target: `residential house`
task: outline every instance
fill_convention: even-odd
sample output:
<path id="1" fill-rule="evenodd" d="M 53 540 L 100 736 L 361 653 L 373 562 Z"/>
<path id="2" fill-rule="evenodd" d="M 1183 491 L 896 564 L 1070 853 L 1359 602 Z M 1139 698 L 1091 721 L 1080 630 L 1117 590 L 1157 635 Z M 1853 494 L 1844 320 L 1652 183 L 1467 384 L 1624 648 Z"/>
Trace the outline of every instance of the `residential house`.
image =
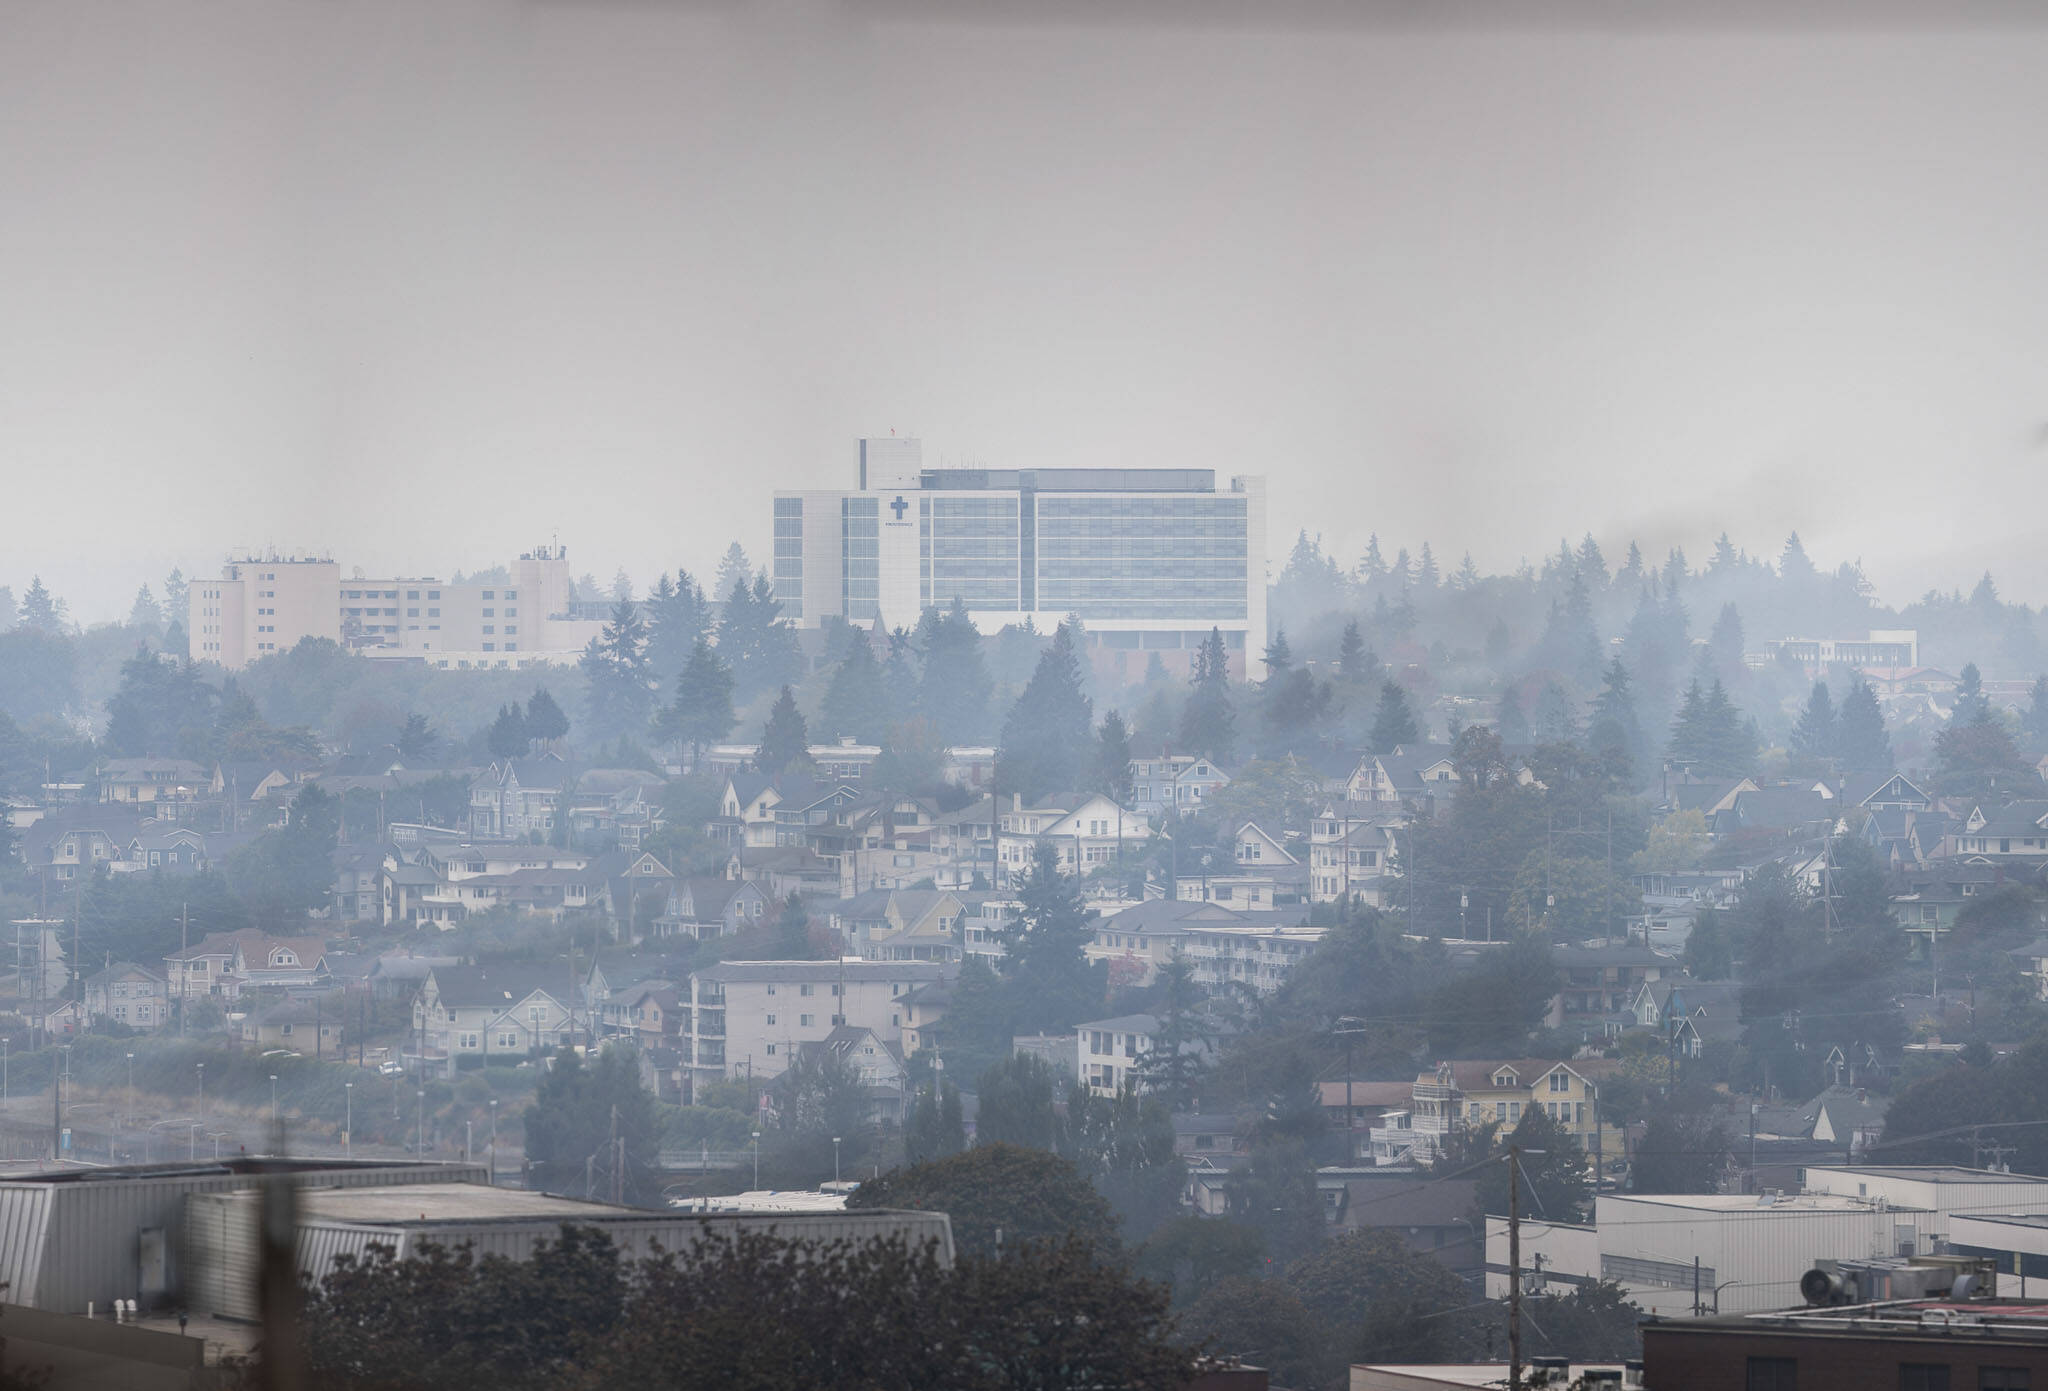
<path id="1" fill-rule="evenodd" d="M 905 1056 L 912 1056 L 925 1049 L 937 1046 L 943 1035 L 943 1021 L 953 999 L 953 981 L 941 979 L 917 987 L 901 997 L 903 1017 L 901 1050 Z"/>
<path id="2" fill-rule="evenodd" d="M 1368 1133 L 1375 1165 L 1428 1164 L 1438 1158 L 1452 1134 L 1491 1123 L 1512 1131 L 1528 1108 L 1539 1108 L 1595 1156 L 1619 1145 L 1609 1145 L 1596 1105 L 1598 1081 L 1614 1069 L 1612 1060 L 1586 1059 L 1564 1062 L 1542 1058 L 1498 1061 L 1471 1060 L 1439 1063 L 1412 1083 L 1410 1106 L 1404 1111 L 1389 1111 Z"/>
<path id="3" fill-rule="evenodd" d="M 180 1001 L 217 995 L 232 999 L 240 992 L 240 978 L 236 973 L 244 940 L 260 944 L 266 936 L 257 929 L 243 929 L 232 932 L 207 934 L 199 940 L 165 957 L 167 988 L 171 998 Z"/>
<path id="4" fill-rule="evenodd" d="M 80 878 L 89 878 L 96 867 L 105 866 L 111 871 L 114 864 L 121 860 L 146 824 L 138 811 L 120 804 L 101 807 L 62 807 L 49 812 L 21 834 L 19 853 L 31 873 L 55 883 L 66 884 Z M 159 825 L 151 818 L 146 828 L 155 832 Z"/>
<path id="5" fill-rule="evenodd" d="M 560 973 L 552 967 L 496 966 L 457 966 L 433 968 L 413 1005 L 414 1036 L 424 1044 L 426 1062 L 452 1074 L 458 1058 L 468 1055 L 482 1056 L 487 1066 L 492 1059 L 517 1060 L 554 1050 L 572 1043 L 578 1035 L 574 997 L 563 986 Z"/>
<path id="6" fill-rule="evenodd" d="M 773 810 L 781 800 L 781 795 L 770 779 L 752 772 L 734 772 L 727 777 L 721 795 L 718 813 L 706 827 L 707 836 L 717 842 L 736 848 L 743 846 L 765 848 L 777 845 L 777 825 Z"/>
<path id="7" fill-rule="evenodd" d="M 384 878 L 387 854 L 380 846 L 342 845 L 335 850 L 336 869 L 334 911 L 339 920 L 382 924 L 384 909 Z"/>
<path id="8" fill-rule="evenodd" d="M 1735 981 L 1698 981 L 1678 973 L 1640 984 L 1627 1004 L 1633 1027 L 1647 1030 L 1664 1040 L 1667 1049 L 1687 1058 L 1699 1058 L 1709 1043 L 1735 1043 L 1742 1034 L 1741 985 Z"/>
<path id="9" fill-rule="evenodd" d="M 2043 936 L 2022 947 L 2009 951 L 2008 955 L 2015 963 L 2021 974 L 2033 981 L 2037 998 L 2048 1002 L 2048 936 Z"/>
<path id="10" fill-rule="evenodd" d="M 174 874 L 195 874 L 206 868 L 208 863 L 204 835 L 186 826 L 153 826 L 136 832 L 128 841 L 120 858 L 109 864 L 110 871 L 118 873 L 159 870 Z"/>
<path id="11" fill-rule="evenodd" d="M 236 1033 L 241 1042 L 263 1050 L 284 1049 L 317 1059 L 342 1057 L 345 1010 L 316 998 L 309 1000 L 286 1000 L 246 1012 L 237 1024 Z"/>
<path id="12" fill-rule="evenodd" d="M 1201 807 L 1216 788 L 1228 784 L 1229 776 L 1212 760 L 1202 755 L 1162 753 L 1136 756 L 1132 760 L 1133 782 L 1132 811 L 1142 817 L 1158 816 L 1170 811 L 1183 816 L 1191 815 Z"/>
<path id="13" fill-rule="evenodd" d="M 1160 1020 L 1150 1013 L 1139 1013 L 1085 1022 L 1075 1028 L 1076 1078 L 1096 1095 L 1114 1096 L 1126 1085 L 1142 1087 L 1141 1075 L 1147 1055 L 1159 1047 Z M 1181 1052 L 1206 1054 L 1214 1050 L 1206 1039 L 1192 1039 L 1181 1044 Z"/>
<path id="14" fill-rule="evenodd" d="M 275 989 L 323 987 L 330 982 L 324 963 L 325 942 L 319 937 L 270 937 L 259 932 L 252 934 L 237 933 L 236 954 L 230 976 L 237 994 L 244 989 Z"/>
<path id="15" fill-rule="evenodd" d="M 1249 923 L 1251 919 L 1225 906 L 1194 900 L 1151 899 L 1103 914 L 1096 922 L 1093 940 L 1083 949 L 1090 961 L 1108 960 L 1112 977 L 1120 984 L 1149 985 L 1155 980 L 1160 967 L 1185 952 L 1189 933 L 1196 925 Z"/>
<path id="16" fill-rule="evenodd" d="M 85 1010 L 88 1021 L 95 1023 L 105 1021 L 145 1030 L 160 1028 L 169 1020 L 169 995 L 165 977 L 134 962 L 119 962 L 87 977 L 85 985 Z"/>
<path id="17" fill-rule="evenodd" d="M 515 839 L 534 833 L 544 838 L 552 837 L 560 820 L 566 829 L 567 796 L 577 776 L 565 761 L 551 753 L 533 757 L 503 760 L 492 764 L 470 781 L 470 832 L 480 840 L 502 838 Z"/>
<path id="18" fill-rule="evenodd" d="M 764 919 L 773 916 L 774 905 L 758 883 L 745 880 L 692 876 L 671 881 L 667 907 L 655 924 L 657 935 L 676 936 L 698 941 L 734 935 L 760 925 Z"/>
<path id="19" fill-rule="evenodd" d="M 942 890 L 878 889 L 840 901 L 825 909 L 829 922 L 849 949 L 865 959 L 960 962 L 964 949 L 963 935 L 971 899 L 981 897 Z"/>
<path id="20" fill-rule="evenodd" d="M 1239 922 L 1190 921 L 1182 950 L 1196 983 L 1211 994 L 1230 989 L 1248 989 L 1261 996 L 1275 994 L 1294 969 L 1312 953 L 1329 929 L 1324 925 L 1312 925 L 1298 919 L 1281 921 L 1288 914 L 1244 914 Z"/>
<path id="21" fill-rule="evenodd" d="M 99 771 L 99 800 L 104 803 L 150 806 L 167 819 L 178 819 L 180 808 L 212 793 L 212 781 L 207 769 L 189 760 L 158 758 L 125 758 L 109 760 Z"/>
<path id="22" fill-rule="evenodd" d="M 1116 863 L 1120 853 L 1141 849 L 1152 833 L 1148 821 L 1100 794 L 1044 799 L 1027 807 L 1014 793 L 999 817 L 996 849 L 998 869 L 1007 878 L 1019 878 L 1030 870 L 1040 840 L 1052 846 L 1063 873 L 1083 873 Z"/>
<path id="23" fill-rule="evenodd" d="M 1640 986 L 1677 971 L 1677 959 L 1630 939 L 1580 945 L 1558 945 L 1551 949 L 1551 960 L 1561 976 L 1561 987 L 1551 1001 L 1544 1027 L 1554 1029 L 1580 1027 L 1593 1033 L 1618 1034 Z"/>
<path id="24" fill-rule="evenodd" d="M 1973 807 L 1954 837 L 1956 853 L 1986 863 L 2021 860 L 2037 863 L 2048 861 L 2048 800 L 2022 800 L 2001 807 L 1981 805 Z"/>
<path id="25" fill-rule="evenodd" d="M 1406 814 L 1385 809 L 1361 815 L 1350 801 L 1326 802 L 1311 822 L 1309 891 L 1312 902 L 1335 902 L 1353 898 L 1386 875 L 1396 850 L 1395 831 Z"/>
<path id="26" fill-rule="evenodd" d="M 1439 796 L 1448 796 L 1458 779 L 1450 745 L 1428 744 L 1398 745 L 1390 752 L 1366 755 L 1359 763 L 1346 788 L 1345 801 L 1380 806 L 1426 806 Z"/>

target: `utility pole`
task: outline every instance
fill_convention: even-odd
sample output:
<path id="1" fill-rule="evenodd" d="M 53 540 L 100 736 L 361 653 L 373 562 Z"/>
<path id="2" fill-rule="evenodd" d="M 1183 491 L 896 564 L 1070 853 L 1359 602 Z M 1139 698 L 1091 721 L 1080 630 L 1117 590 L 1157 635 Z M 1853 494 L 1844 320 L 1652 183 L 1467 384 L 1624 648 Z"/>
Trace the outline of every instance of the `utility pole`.
<path id="1" fill-rule="evenodd" d="M 179 1034 L 182 1039 L 186 1030 L 186 1016 L 188 1008 L 190 965 L 189 958 L 186 954 L 189 950 L 189 903 L 181 903 L 180 999 L 179 1018 Z"/>
<path id="2" fill-rule="evenodd" d="M 1522 1294 L 1521 1282 L 1519 1221 L 1520 1151 L 1518 1146 L 1509 1144 L 1507 1156 L 1509 1175 L 1508 1224 L 1509 1260 L 1509 1366 L 1508 1391 L 1522 1391 L 1521 1329 L 1520 1325 Z"/>

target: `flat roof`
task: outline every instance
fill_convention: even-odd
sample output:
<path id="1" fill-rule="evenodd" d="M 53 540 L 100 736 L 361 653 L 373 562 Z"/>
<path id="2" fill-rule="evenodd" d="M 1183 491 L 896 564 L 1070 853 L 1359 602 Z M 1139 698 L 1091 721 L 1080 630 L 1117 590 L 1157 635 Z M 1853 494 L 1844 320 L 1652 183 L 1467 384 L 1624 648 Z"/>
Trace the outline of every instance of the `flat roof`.
<path id="1" fill-rule="evenodd" d="M 1352 1384 L 1383 1385 L 1408 1391 L 1428 1387 L 1500 1387 L 1506 1384 L 1509 1370 L 1507 1363 L 1479 1364 L 1354 1364 L 1352 1370 L 1365 1375 Z M 1625 1371 L 1622 1361 L 1592 1362 L 1571 1362 L 1567 1378 L 1574 1383 L 1590 1371 Z M 1523 1365 L 1523 1381 L 1527 1386 L 1533 1358 Z"/>
<path id="2" fill-rule="evenodd" d="M 1828 1307 L 1811 1307 L 1707 1317 L 1649 1316 L 1642 1321 L 1643 1333 L 1691 1333 L 1751 1335 L 1767 1331 L 1787 1331 L 1814 1335 L 1866 1339 L 1876 1337 L 1946 1340 L 1965 1332 L 1977 1348 L 2002 1342 L 2038 1345 L 2048 1341 L 2048 1300 L 1959 1301 L 1936 1299 Z"/>
<path id="3" fill-rule="evenodd" d="M 1939 1182 L 2002 1183 L 2024 1186 L 2048 1185 L 2048 1178 L 1956 1165 L 1906 1166 L 1829 1165 L 1825 1166 L 1808 1166 L 1809 1170 L 1865 1175 L 1895 1179 Z"/>
<path id="4" fill-rule="evenodd" d="M 1958 1219 L 2012 1225 L 2048 1230 L 2048 1213 L 2025 1213 L 2003 1214 L 1958 1212 L 1954 1214 Z"/>
<path id="5" fill-rule="evenodd" d="M 1776 1197 L 1767 1202 L 1759 1195 L 1731 1194 L 1625 1194 L 1600 1194 L 1598 1203 L 1632 1203 L 1685 1208 L 1703 1212 L 1752 1213 L 1767 1215 L 1793 1215 L 1828 1212 L 1874 1212 L 1878 1210 L 1873 1198 L 1844 1194 L 1810 1193 L 1788 1194 Z M 1928 1210 L 1890 1202 L 1886 1210 L 1893 1212 L 1919 1212 Z"/>

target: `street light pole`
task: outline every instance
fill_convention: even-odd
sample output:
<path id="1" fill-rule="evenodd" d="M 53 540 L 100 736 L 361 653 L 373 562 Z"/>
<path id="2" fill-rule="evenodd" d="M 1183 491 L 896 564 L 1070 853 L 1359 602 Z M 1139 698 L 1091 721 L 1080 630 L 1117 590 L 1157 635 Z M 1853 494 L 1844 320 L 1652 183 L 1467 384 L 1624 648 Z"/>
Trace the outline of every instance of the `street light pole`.
<path id="1" fill-rule="evenodd" d="M 495 1156 L 497 1133 L 498 1099 L 494 1097 L 489 1100 L 491 1123 L 491 1134 L 489 1154 L 489 1173 L 491 1186 L 495 1186 L 496 1178 Z"/>
<path id="2" fill-rule="evenodd" d="M 198 1087 L 198 1110 L 202 1117 L 205 1113 L 204 1100 L 204 1061 L 197 1063 Z"/>
<path id="3" fill-rule="evenodd" d="M 274 1129 L 278 1119 L 277 1090 L 278 1074 L 268 1074 L 271 1087 L 271 1120 Z"/>
<path id="4" fill-rule="evenodd" d="M 761 1137 L 761 1132 L 754 1130 L 751 1134 L 753 1153 L 754 1190 L 758 1191 L 760 1186 L 759 1179 L 759 1144 Z"/>
<path id="5" fill-rule="evenodd" d="M 352 1158 L 352 1091 L 354 1083 L 352 1081 L 344 1083 L 345 1091 L 345 1126 L 344 1130 L 345 1158 Z"/>
<path id="6" fill-rule="evenodd" d="M 840 1157 L 841 1136 L 835 1136 L 831 1138 L 834 1146 L 834 1181 L 836 1185 L 841 1180 Z"/>
<path id="7" fill-rule="evenodd" d="M 416 1157 L 423 1157 L 425 1149 L 424 1130 L 424 1089 L 420 1087 L 417 1091 L 418 1135 Z"/>

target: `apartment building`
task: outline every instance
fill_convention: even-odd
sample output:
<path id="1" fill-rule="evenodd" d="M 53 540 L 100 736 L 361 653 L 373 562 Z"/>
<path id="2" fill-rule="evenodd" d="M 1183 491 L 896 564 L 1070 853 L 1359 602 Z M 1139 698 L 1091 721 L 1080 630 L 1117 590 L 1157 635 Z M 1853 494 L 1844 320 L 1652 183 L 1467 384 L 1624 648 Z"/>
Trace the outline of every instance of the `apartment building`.
<path id="1" fill-rule="evenodd" d="M 228 562 L 218 579 L 198 581 L 191 585 L 189 623 L 194 656 L 234 670 L 308 637 L 329 639 L 371 656 L 415 658 L 441 668 L 508 668 L 533 662 L 572 663 L 602 627 L 602 619 L 582 616 L 571 598 L 572 582 L 565 548 L 550 545 L 523 554 L 508 568 L 509 580 L 449 582 L 431 578 L 344 576 L 338 563 L 328 558 L 251 559 Z"/>
<path id="2" fill-rule="evenodd" d="M 951 977 L 954 968 L 936 962 L 864 960 L 856 957 L 821 961 L 726 961 L 692 974 L 690 982 L 690 1057 L 694 1076 L 702 1080 L 735 1076 L 770 1078 L 785 1071 L 800 1045 L 823 1042 L 836 1029 L 847 1026 L 869 1030 L 883 1043 L 901 1046 L 905 1024 L 905 997 L 920 987 Z"/>

